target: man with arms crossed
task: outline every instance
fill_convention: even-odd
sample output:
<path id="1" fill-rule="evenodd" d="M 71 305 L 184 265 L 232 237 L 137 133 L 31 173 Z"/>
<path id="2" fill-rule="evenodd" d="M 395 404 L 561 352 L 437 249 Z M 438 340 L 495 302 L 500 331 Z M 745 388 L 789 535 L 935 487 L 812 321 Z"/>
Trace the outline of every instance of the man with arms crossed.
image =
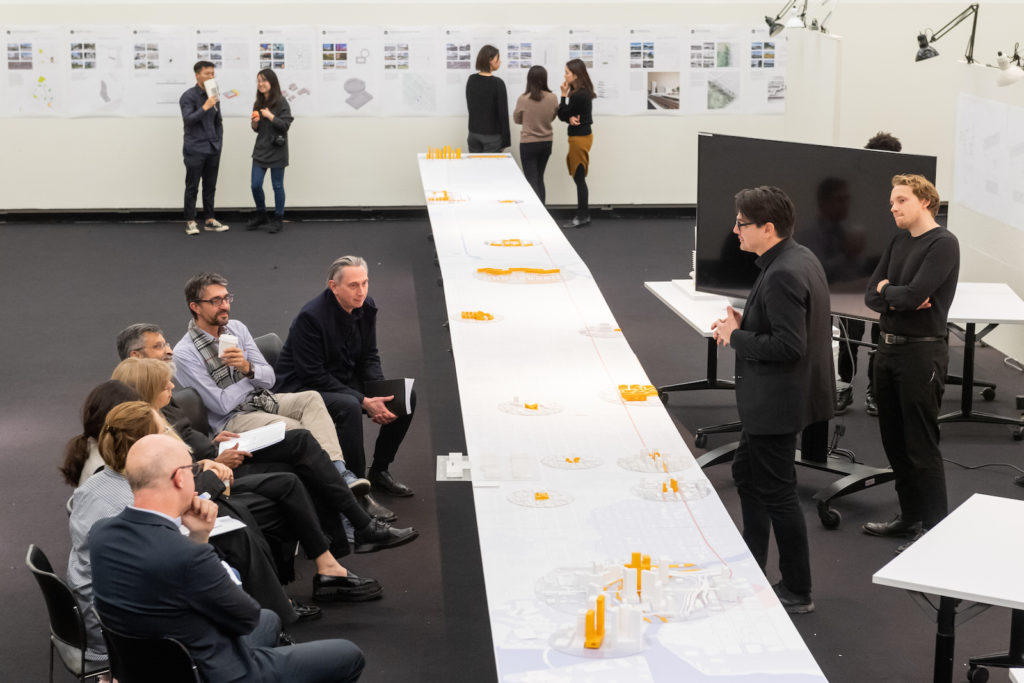
<path id="1" fill-rule="evenodd" d="M 718 344 L 731 345 L 736 353 L 736 399 L 743 428 L 733 462 L 733 476 L 740 497 L 744 540 L 763 571 L 766 566 L 770 533 L 774 530 L 779 552 L 779 568 L 783 579 L 772 587 L 788 613 L 806 613 L 814 610 L 806 525 L 796 492 L 795 454 L 797 434 L 809 425 L 826 421 L 832 416 L 835 380 L 831 348 L 831 326 L 829 292 L 823 268 L 811 251 L 793 240 L 794 206 L 780 188 L 764 186 L 740 191 L 735 200 L 737 215 L 733 231 L 738 237 L 741 250 L 756 254 L 760 273 L 751 290 L 742 315 L 729 306 L 726 317 L 711 325 Z"/>
<path id="2" fill-rule="evenodd" d="M 948 512 L 944 468 L 939 447 L 938 412 L 944 388 L 948 361 L 947 316 L 956 290 L 959 268 L 958 239 L 934 220 L 939 208 L 939 196 L 933 184 L 921 175 L 895 175 L 890 196 L 891 213 L 899 230 L 882 256 L 868 284 L 865 299 L 867 306 L 880 314 L 880 338 L 874 362 L 874 387 L 879 409 L 879 425 L 885 453 L 896 476 L 895 485 L 901 512 L 892 521 L 867 523 L 861 528 L 870 535 L 907 537 L 912 540 L 896 549 L 901 551 L 946 516 Z"/>
<path id="3" fill-rule="evenodd" d="M 407 415 L 397 416 L 385 406 L 394 396 L 370 397 L 363 393 L 365 381 L 385 379 L 376 342 L 376 307 L 372 298 L 368 297 L 368 268 L 364 258 L 349 255 L 336 259 L 329 268 L 326 289 L 303 307 L 293 322 L 276 368 L 278 377 L 276 388 L 280 391 L 314 390 L 319 392 L 335 422 L 347 465 L 358 476 L 365 476 L 362 413 L 381 426 L 367 477 L 374 486 L 396 496 L 409 496 L 413 493 L 408 486 L 395 480 L 388 470 L 410 425 L 415 407 L 415 391 L 412 396 Z"/>
<path id="4" fill-rule="evenodd" d="M 186 184 L 184 198 L 184 209 L 187 235 L 199 235 L 196 219 L 196 201 L 201 180 L 203 197 L 204 230 L 218 232 L 228 230 L 229 226 L 219 223 L 214 216 L 216 186 L 223 136 L 222 116 L 218 106 L 219 98 L 215 96 L 208 96 L 204 84 L 215 77 L 215 66 L 212 62 L 201 60 L 194 64 L 196 85 L 188 89 L 179 99 L 184 128 L 183 158 L 186 169 Z"/>
<path id="5" fill-rule="evenodd" d="M 192 473 L 193 462 L 184 443 L 167 435 L 148 435 L 139 440 L 128 452 L 125 473 L 134 495 L 134 504 L 114 517 L 97 522 L 90 531 L 95 607 L 103 625 L 130 636 L 175 638 L 186 647 L 205 681 L 228 683 L 237 681 L 346 682 L 358 680 L 365 663 L 360 649 L 347 640 L 325 640 L 276 648 L 281 621 L 274 613 L 260 609 L 258 604 L 239 587 L 207 542 L 218 512 L 215 503 L 197 498 Z M 187 538 L 178 531 L 179 521 L 190 531 Z"/>

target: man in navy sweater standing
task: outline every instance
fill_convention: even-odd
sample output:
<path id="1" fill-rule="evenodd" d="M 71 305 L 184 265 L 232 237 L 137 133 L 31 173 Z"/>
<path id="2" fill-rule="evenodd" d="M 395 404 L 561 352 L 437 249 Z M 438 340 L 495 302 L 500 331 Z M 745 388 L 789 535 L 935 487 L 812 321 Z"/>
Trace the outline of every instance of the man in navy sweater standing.
<path id="1" fill-rule="evenodd" d="M 208 95 L 205 84 L 215 77 L 215 64 L 201 59 L 194 66 L 196 85 L 188 89 L 178 100 L 182 114 L 184 130 L 183 156 L 186 169 L 186 184 L 184 196 L 184 209 L 187 235 L 198 235 L 199 231 L 196 220 L 196 201 L 201 180 L 203 197 L 204 230 L 221 233 L 230 227 L 217 221 L 214 214 L 216 185 L 223 137 L 222 116 L 218 105 L 219 97 L 215 95 Z"/>

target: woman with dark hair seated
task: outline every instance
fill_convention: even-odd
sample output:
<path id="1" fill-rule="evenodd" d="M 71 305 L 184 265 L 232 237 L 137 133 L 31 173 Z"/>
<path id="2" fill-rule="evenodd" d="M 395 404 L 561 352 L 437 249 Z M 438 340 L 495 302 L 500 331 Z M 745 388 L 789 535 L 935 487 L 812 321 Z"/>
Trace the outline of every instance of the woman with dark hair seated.
<path id="1" fill-rule="evenodd" d="M 82 410 L 82 433 L 72 438 L 66 446 L 63 464 L 59 468 L 67 484 L 73 487 L 79 486 L 105 465 L 99 452 L 97 443 L 101 429 L 108 413 L 115 406 L 123 402 L 140 400 L 139 394 L 132 388 L 118 380 L 109 380 L 94 388 L 87 397 Z"/>

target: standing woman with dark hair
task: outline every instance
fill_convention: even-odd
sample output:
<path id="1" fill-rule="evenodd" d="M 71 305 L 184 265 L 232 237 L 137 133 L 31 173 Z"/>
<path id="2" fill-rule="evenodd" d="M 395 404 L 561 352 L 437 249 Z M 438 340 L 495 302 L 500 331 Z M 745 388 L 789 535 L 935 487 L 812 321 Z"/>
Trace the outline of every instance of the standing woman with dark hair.
<path id="1" fill-rule="evenodd" d="M 544 172 L 552 150 L 553 133 L 551 123 L 558 113 L 558 100 L 548 87 L 546 68 L 535 64 L 528 71 L 525 92 L 519 96 L 513 115 L 514 122 L 523 126 L 520 141 L 520 158 L 525 177 L 543 204 L 545 200 Z"/>
<path id="2" fill-rule="evenodd" d="M 257 208 L 255 214 L 247 225 L 247 230 L 255 230 L 269 223 L 269 233 L 281 232 L 285 201 L 285 194 L 283 181 L 285 168 L 288 164 L 288 143 L 287 134 L 293 119 L 287 100 L 283 97 L 277 76 L 270 68 L 259 71 L 257 78 L 257 92 L 251 117 L 251 126 L 257 135 L 252 155 L 251 191 Z M 271 183 L 274 191 L 275 205 L 273 218 L 267 218 L 263 184 L 267 169 L 271 170 Z"/>
<path id="3" fill-rule="evenodd" d="M 493 74 L 500 66 L 500 58 L 498 49 L 491 45 L 484 45 L 478 53 L 476 60 L 477 73 L 469 76 L 466 86 L 466 94 L 468 114 L 468 148 L 470 153 L 491 153 L 500 152 L 510 146 L 510 130 L 508 117 L 507 94 L 504 82 Z"/>
<path id="4" fill-rule="evenodd" d="M 585 63 L 579 59 L 573 59 L 566 63 L 564 82 L 560 85 L 561 99 L 558 111 L 558 118 L 568 124 L 568 135 L 569 149 L 567 157 L 568 172 L 575 182 L 577 190 L 577 212 L 573 219 L 561 226 L 565 228 L 574 227 L 580 228 L 590 222 L 589 205 L 589 195 L 586 179 L 589 167 L 589 152 L 593 143 L 592 127 L 592 101 L 596 96 L 593 85 L 588 75 Z"/>

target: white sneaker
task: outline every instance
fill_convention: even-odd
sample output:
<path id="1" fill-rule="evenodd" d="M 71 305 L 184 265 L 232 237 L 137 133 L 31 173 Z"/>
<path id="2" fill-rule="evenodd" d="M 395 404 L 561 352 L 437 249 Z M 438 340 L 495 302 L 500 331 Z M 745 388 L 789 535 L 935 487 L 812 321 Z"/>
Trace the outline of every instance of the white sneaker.
<path id="1" fill-rule="evenodd" d="M 205 222 L 204 227 L 205 231 L 217 232 L 221 232 L 229 230 L 229 226 L 222 224 L 215 219 L 210 219 Z"/>
<path id="2" fill-rule="evenodd" d="M 197 225 L 197 222 L 193 220 L 194 221 L 187 221 L 185 231 L 186 235 L 199 235 L 200 231 Z"/>

